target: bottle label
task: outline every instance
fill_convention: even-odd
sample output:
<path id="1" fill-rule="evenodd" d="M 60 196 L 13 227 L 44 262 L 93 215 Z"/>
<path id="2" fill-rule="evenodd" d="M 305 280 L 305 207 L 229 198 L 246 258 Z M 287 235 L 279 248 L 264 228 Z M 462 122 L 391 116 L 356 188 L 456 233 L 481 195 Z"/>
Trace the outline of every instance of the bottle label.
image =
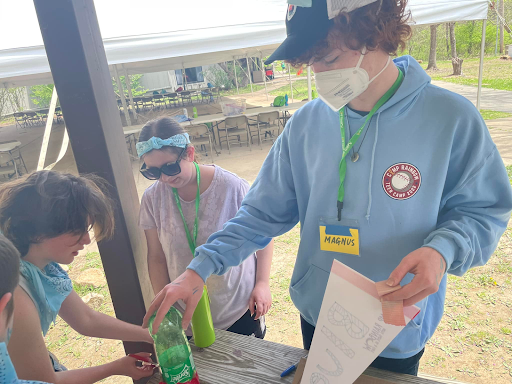
<path id="1" fill-rule="evenodd" d="M 170 368 L 162 367 L 163 376 L 166 383 L 170 384 L 189 383 L 193 378 L 196 370 L 192 355 L 191 353 L 187 360 L 182 364 Z"/>

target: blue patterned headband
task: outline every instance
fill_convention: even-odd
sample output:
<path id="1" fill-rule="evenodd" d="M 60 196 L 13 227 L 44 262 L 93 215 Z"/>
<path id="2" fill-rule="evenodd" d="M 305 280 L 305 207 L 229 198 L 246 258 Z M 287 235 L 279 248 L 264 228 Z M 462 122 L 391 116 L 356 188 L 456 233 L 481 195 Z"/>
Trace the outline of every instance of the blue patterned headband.
<path id="1" fill-rule="evenodd" d="M 156 137 L 152 137 L 146 141 L 136 143 L 136 148 L 139 159 L 145 154 L 150 151 L 154 149 L 160 149 L 165 146 L 169 146 L 173 147 L 184 148 L 190 143 L 190 141 L 188 133 L 184 133 L 182 134 L 178 134 L 167 139 L 163 139 Z"/>

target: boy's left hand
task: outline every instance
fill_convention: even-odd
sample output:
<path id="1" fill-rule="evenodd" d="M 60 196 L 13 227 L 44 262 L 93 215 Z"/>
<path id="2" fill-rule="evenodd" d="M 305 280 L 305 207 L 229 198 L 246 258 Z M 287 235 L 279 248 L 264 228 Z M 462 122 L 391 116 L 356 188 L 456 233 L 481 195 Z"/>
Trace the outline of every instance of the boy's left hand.
<path id="1" fill-rule="evenodd" d="M 412 252 L 404 258 L 395 270 L 391 274 L 387 282 L 390 287 L 397 286 L 408 272 L 415 275 L 411 282 L 405 285 L 400 289 L 381 298 L 386 301 L 403 300 L 403 307 L 413 305 L 430 295 L 437 292 L 442 279 L 446 271 L 446 263 L 444 257 L 438 252 L 432 248 L 426 247 L 422 247 Z"/>
<path id="2" fill-rule="evenodd" d="M 259 319 L 259 318 L 267 313 L 271 307 L 272 302 L 272 298 L 270 290 L 269 284 L 265 282 L 257 282 L 251 294 L 249 302 L 249 310 L 251 311 L 251 315 L 254 315 L 256 312 L 255 320 Z"/>

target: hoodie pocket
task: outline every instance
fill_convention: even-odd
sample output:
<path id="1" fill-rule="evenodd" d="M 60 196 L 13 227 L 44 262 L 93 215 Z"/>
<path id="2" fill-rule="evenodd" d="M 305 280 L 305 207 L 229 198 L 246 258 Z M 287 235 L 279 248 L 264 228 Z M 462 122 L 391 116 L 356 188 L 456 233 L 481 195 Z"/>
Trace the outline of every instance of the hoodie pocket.
<path id="1" fill-rule="evenodd" d="M 294 284 L 290 286 L 290 297 L 299 311 L 306 321 L 313 325 L 316 324 L 325 292 L 326 287 L 329 276 L 329 273 L 312 264 L 308 269 L 305 275 Z"/>

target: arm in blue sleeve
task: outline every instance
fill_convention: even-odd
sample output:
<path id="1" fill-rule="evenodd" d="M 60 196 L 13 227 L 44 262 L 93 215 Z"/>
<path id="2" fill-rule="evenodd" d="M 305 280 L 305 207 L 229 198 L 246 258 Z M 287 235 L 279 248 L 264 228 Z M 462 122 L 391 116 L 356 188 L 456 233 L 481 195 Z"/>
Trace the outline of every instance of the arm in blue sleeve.
<path id="1" fill-rule="evenodd" d="M 279 236 L 293 228 L 299 220 L 299 215 L 289 156 L 286 130 L 276 141 L 262 167 L 255 182 L 242 202 L 242 206 L 234 218 L 227 222 L 222 230 L 210 236 L 207 243 L 196 250 L 196 256 L 188 267 L 198 273 L 205 281 L 212 274 L 222 275 L 232 266 L 237 266 L 253 253 L 266 247 L 273 237 Z"/>
<path id="2" fill-rule="evenodd" d="M 481 158 L 482 166 L 474 171 L 457 189 L 443 197 L 438 222 L 437 229 L 430 234 L 425 241 L 425 246 L 433 248 L 443 255 L 447 264 L 447 272 L 456 275 L 461 276 L 472 267 L 479 266 L 486 264 L 496 247 L 501 236 L 507 227 L 512 209 L 512 192 L 510 182 L 502 160 L 495 146 L 492 151 L 486 158 Z"/>

